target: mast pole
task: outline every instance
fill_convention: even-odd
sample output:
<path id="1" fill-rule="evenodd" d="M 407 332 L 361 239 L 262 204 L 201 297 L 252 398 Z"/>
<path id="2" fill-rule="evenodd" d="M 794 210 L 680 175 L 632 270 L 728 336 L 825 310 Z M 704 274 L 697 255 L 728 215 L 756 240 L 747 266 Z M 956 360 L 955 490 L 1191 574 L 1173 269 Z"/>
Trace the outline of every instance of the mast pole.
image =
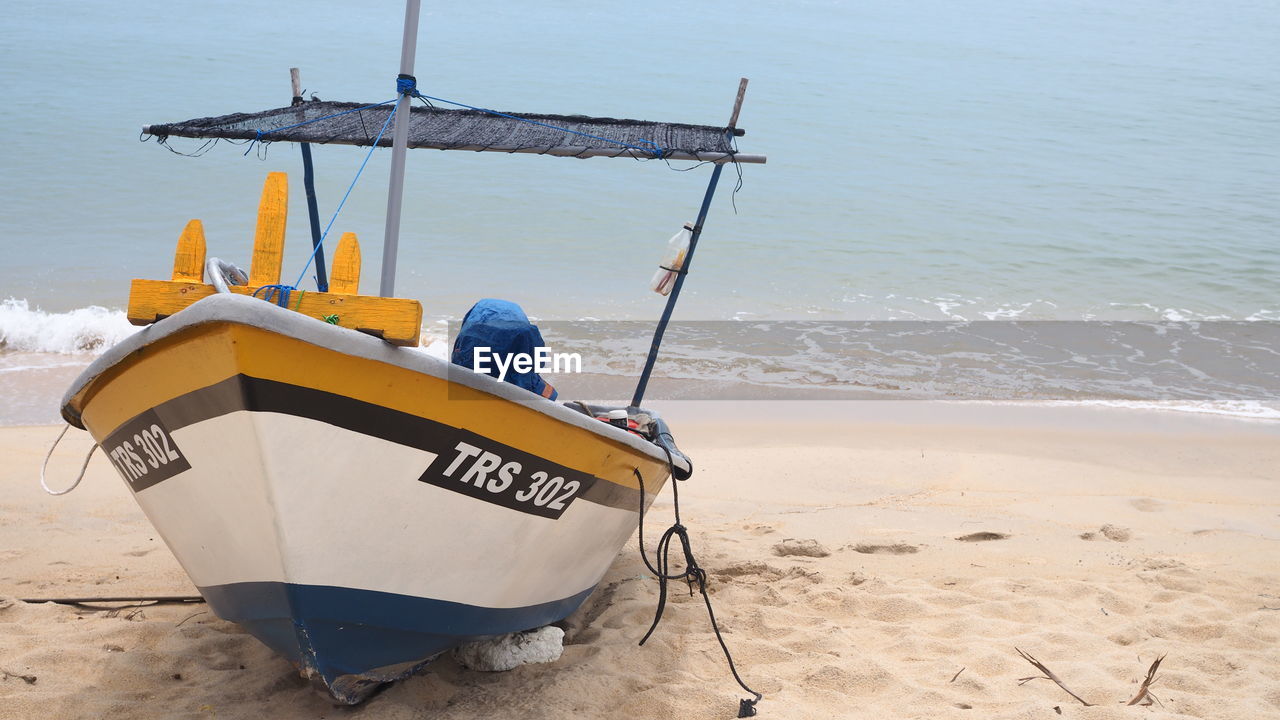
<path id="1" fill-rule="evenodd" d="M 649 352 L 630 405 L 631 408 L 638 408 L 641 403 L 658 354 L 663 337 L 690 267 L 722 170 L 727 163 L 718 163 L 714 167 L 697 219 L 691 234 L 688 251 L 684 260 L 655 331 Z M 732 140 L 748 83 L 748 78 L 741 78 L 730 120 L 726 130 L 728 137 Z"/>
<path id="2" fill-rule="evenodd" d="M 321 232 L 317 200 L 315 190 L 313 165 L 310 143 L 300 143 L 304 174 L 304 183 L 316 268 L 317 289 L 322 292 L 328 292 L 328 283 L 323 249 L 321 245 Z M 292 91 L 292 105 L 297 106 L 303 102 L 299 68 L 290 68 Z"/>
<path id="3" fill-rule="evenodd" d="M 402 92 L 395 108 L 396 117 L 393 132 L 393 148 L 390 175 L 379 295 L 385 297 L 394 296 L 395 278 L 402 205 L 406 154 L 412 96 Z M 401 76 L 412 76 L 414 71 L 420 8 L 420 0 L 407 0 L 402 45 L 400 72 Z"/>

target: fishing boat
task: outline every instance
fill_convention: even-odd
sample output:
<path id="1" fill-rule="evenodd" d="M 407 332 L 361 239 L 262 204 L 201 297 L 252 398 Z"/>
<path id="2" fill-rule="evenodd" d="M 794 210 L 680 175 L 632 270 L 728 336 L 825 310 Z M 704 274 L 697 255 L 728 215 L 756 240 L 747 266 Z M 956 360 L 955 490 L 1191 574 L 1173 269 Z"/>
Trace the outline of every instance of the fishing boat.
<path id="1" fill-rule="evenodd" d="M 638 515 L 670 478 L 687 479 L 693 470 L 662 418 L 641 406 L 666 325 L 686 277 L 721 172 L 728 163 L 765 161 L 736 151 L 736 120 L 746 82 L 741 83 L 730 124 L 706 126 L 498 112 L 470 106 L 451 109 L 417 91 L 412 75 L 418 20 L 417 2 L 409 0 L 396 98 L 372 104 L 302 101 L 295 79 L 293 104 L 273 110 L 148 126 L 144 132 L 163 142 L 175 137 L 301 144 L 318 287 L 314 291 L 280 283 L 288 206 L 288 176 L 270 172 L 262 191 L 250 269 L 209 256 L 201 221 L 191 220 L 179 238 L 170 280 L 133 280 L 127 317 L 145 328 L 104 353 L 68 388 L 61 409 L 67 423 L 90 432 L 216 615 L 241 625 L 343 703 L 357 703 L 379 685 L 407 676 L 444 651 L 470 640 L 544 626 L 567 617 L 589 596 L 636 527 Z M 418 301 L 393 296 L 405 154 L 408 147 L 707 162 L 713 173 L 669 296 L 632 402 L 622 409 L 560 402 L 413 349 L 419 342 L 422 308 Z M 359 238 L 346 232 L 326 268 L 311 176 L 312 143 L 393 148 L 379 295 L 361 294 Z"/>

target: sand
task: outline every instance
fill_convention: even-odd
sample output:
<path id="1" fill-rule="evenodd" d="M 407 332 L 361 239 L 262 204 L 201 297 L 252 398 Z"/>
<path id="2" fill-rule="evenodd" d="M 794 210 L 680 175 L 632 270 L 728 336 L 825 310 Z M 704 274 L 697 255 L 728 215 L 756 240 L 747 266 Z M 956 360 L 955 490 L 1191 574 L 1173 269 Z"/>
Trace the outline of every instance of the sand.
<path id="1" fill-rule="evenodd" d="M 717 613 L 745 681 L 765 694 L 761 718 L 1280 718 L 1280 425 L 1107 409 L 1033 409 L 876 403 L 712 404 L 667 408 L 681 443 L 697 463 L 696 477 L 681 486 L 684 518 L 710 580 Z M 246 632 L 207 613 L 201 603 L 107 609 L 25 602 L 16 598 L 193 593 L 192 587 L 106 462 L 96 457 L 82 487 L 66 497 L 45 497 L 36 484 L 38 464 L 57 427 L 0 428 L 0 696 L 0 717 L 9 718 L 673 718 L 734 718 L 741 693 L 727 671 L 699 599 L 676 591 L 653 640 L 636 647 L 652 616 L 657 588 L 631 541 L 573 625 L 561 660 L 500 673 L 469 672 L 447 658 L 352 709 L 334 706 Z M 1163 655 L 1153 707 L 1126 707 L 1153 660 Z M 1039 673 L 1014 650 L 1030 652 L 1092 706 L 1085 707 L 1047 679 L 1018 682 Z M 671 496 L 664 493 L 649 519 L 650 544 L 670 521 Z M 70 447 L 54 463 L 60 478 L 69 477 L 77 461 Z"/>

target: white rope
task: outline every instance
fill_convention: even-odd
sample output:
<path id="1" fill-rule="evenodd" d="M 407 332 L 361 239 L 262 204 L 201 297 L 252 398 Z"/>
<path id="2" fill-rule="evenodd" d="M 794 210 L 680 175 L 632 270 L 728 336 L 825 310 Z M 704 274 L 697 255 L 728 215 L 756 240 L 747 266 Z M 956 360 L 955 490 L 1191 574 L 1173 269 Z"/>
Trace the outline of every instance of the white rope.
<path id="1" fill-rule="evenodd" d="M 59 491 L 51 490 L 46 481 L 46 473 L 47 465 L 52 456 L 54 451 L 71 426 L 69 424 L 64 426 L 58 437 L 50 448 L 41 467 L 40 478 L 40 485 L 46 493 L 56 496 L 69 493 L 79 485 L 84 476 L 93 453 L 99 446 L 96 442 L 86 455 L 79 474 L 73 483 L 65 489 Z"/>

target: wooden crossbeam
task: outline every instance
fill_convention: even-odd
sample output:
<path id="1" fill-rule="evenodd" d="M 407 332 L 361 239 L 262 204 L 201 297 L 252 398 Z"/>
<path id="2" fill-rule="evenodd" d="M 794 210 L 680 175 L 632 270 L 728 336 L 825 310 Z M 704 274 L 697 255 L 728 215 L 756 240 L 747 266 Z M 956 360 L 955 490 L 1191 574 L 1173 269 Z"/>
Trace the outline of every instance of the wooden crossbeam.
<path id="1" fill-rule="evenodd" d="M 336 325 L 374 335 L 392 344 L 413 347 L 419 344 L 422 309 L 419 301 L 407 298 L 389 298 L 329 292 L 293 291 L 289 299 L 289 309 L 320 321 L 334 318 Z M 127 316 L 133 325 L 146 325 L 167 317 L 216 292 L 211 285 L 189 282 L 135 279 L 132 283 Z M 230 286 L 232 293 L 250 296 L 258 286 Z"/>
<path id="2" fill-rule="evenodd" d="M 329 290 L 334 293 L 357 294 L 359 286 L 361 270 L 361 258 L 359 242 L 355 233 L 348 232 L 343 234 L 335 252 L 329 280 Z"/>
<path id="3" fill-rule="evenodd" d="M 282 172 L 270 172 L 265 181 L 259 207 L 248 285 L 255 287 L 279 283 L 283 257 L 288 205 L 288 187 L 287 174 Z"/>
<path id="4" fill-rule="evenodd" d="M 197 219 L 191 219 L 185 227 L 178 241 L 176 250 L 172 276 L 172 281 L 202 282 L 206 255 L 206 244 L 202 222 Z"/>

